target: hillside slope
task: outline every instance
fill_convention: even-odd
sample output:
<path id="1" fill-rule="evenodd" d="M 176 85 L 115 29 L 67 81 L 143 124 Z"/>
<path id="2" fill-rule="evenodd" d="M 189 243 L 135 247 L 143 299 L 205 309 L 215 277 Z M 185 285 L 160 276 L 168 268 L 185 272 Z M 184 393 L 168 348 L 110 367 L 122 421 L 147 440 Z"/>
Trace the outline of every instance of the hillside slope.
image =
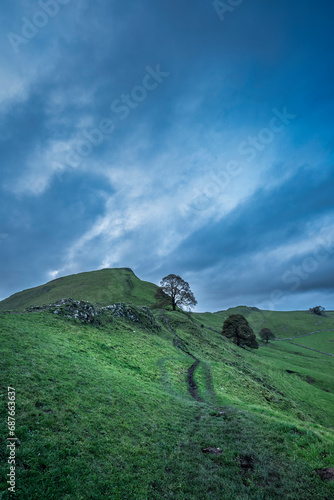
<path id="1" fill-rule="evenodd" d="M 0 302 L 0 311 L 9 310 L 21 310 L 34 305 L 43 305 L 52 303 L 64 298 L 72 298 L 76 300 L 84 300 L 104 306 L 118 302 L 128 302 L 138 305 L 151 305 L 154 301 L 154 294 L 157 288 L 154 284 L 140 280 L 131 269 L 125 268 L 114 269 L 114 268 L 82 273 L 59 278 L 40 286 L 17 293 Z"/>
<path id="2" fill-rule="evenodd" d="M 17 500 L 41 498 L 71 500 L 113 498 L 121 500 L 175 498 L 179 500 L 290 499 L 332 499 L 334 484 L 321 479 L 317 470 L 333 467 L 334 454 L 333 421 L 334 407 L 333 358 L 305 350 L 286 341 L 274 342 L 253 352 L 238 348 L 213 330 L 222 313 L 198 315 L 175 311 L 157 311 L 153 312 L 160 327 L 153 331 L 143 324 L 119 317 L 103 324 L 95 325 L 55 316 L 46 311 L 27 314 L 0 313 L 1 350 L 0 367 L 2 375 L 0 390 L 5 402 L 9 385 L 17 390 L 16 436 L 21 442 L 16 451 Z M 5 491 L 8 470 L 6 450 L 1 448 L 1 491 Z M 7 438 L 6 405 L 0 405 L 0 436 Z M 189 389 L 189 373 L 195 360 L 199 361 L 193 375 L 197 400 Z"/>
<path id="3" fill-rule="evenodd" d="M 206 325 L 221 332 L 223 323 L 228 316 L 234 314 L 240 314 L 245 317 L 256 334 L 264 327 L 270 328 L 274 333 L 277 338 L 288 338 L 309 333 L 317 330 L 334 329 L 334 319 L 333 311 L 326 311 L 325 316 L 318 316 L 307 311 L 281 311 L 259 310 L 260 309 L 244 306 L 236 307 L 214 313 L 194 313 L 193 316 Z"/>

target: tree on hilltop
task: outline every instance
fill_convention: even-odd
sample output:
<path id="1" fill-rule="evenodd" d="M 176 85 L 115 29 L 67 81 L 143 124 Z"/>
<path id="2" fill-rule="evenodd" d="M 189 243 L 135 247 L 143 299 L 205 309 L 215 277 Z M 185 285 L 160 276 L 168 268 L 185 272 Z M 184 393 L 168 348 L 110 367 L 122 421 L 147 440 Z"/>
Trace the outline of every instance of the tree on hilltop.
<path id="1" fill-rule="evenodd" d="M 309 309 L 309 312 L 319 316 L 324 315 L 325 308 L 321 306 L 316 306 L 314 307 Z"/>
<path id="2" fill-rule="evenodd" d="M 197 302 L 192 291 L 190 289 L 189 283 L 183 280 L 180 276 L 174 274 L 170 274 L 163 278 L 160 283 L 160 288 L 164 293 L 171 298 L 171 301 L 173 310 L 176 310 L 176 306 L 181 307 L 183 306 L 190 307 L 196 306 Z"/>
<path id="3" fill-rule="evenodd" d="M 265 327 L 261 329 L 259 333 L 260 338 L 267 343 L 270 341 L 268 340 L 273 340 L 275 339 L 275 335 L 269 328 Z"/>
<path id="4" fill-rule="evenodd" d="M 235 314 L 229 316 L 224 322 L 222 332 L 223 335 L 237 345 L 242 347 L 259 348 L 258 343 L 255 335 L 252 329 L 248 323 L 245 317 L 239 314 Z"/>

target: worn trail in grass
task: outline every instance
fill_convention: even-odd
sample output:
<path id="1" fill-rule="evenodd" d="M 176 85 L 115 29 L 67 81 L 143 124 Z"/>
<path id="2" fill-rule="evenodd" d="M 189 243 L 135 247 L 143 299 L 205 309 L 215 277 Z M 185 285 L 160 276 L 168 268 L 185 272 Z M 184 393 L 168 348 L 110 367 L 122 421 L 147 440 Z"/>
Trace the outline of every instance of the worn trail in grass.
<path id="1" fill-rule="evenodd" d="M 205 402 L 198 396 L 198 389 L 196 384 L 194 378 L 195 371 L 201 361 L 195 356 L 189 352 L 185 345 L 183 341 L 175 331 L 169 323 L 168 318 L 164 315 L 160 313 L 160 318 L 166 326 L 167 326 L 174 336 L 173 345 L 189 356 L 194 360 L 194 363 L 188 368 L 187 373 L 187 379 L 188 389 L 190 394 L 196 401 L 201 402 Z"/>
<path id="2" fill-rule="evenodd" d="M 160 331 L 151 331 L 140 324 L 121 319 L 96 327 L 53 316 L 46 312 L 20 315 L 0 314 L 1 334 L 1 395 L 5 397 L 8 384 L 17 388 L 17 436 L 22 444 L 17 449 L 17 498 L 74 500 L 107 498 L 139 500 L 168 498 L 187 499 L 243 499 L 286 498 L 321 499 L 332 498 L 333 486 L 321 480 L 315 471 L 333 464 L 333 402 L 332 359 L 284 342 L 251 352 L 237 348 L 223 339 L 219 333 L 200 327 L 205 319 L 179 312 L 164 311 L 168 323 L 177 335 L 162 321 Z M 6 450 L 1 447 L 1 492 L 6 490 L 5 478 L 7 473 Z M 192 374 L 198 399 L 194 400 L 188 388 L 188 372 L 196 360 L 200 360 Z M 0 434 L 6 439 L 6 401 L 1 407 Z M 220 316 L 204 324 L 218 332 Z M 203 453 L 209 448 L 222 450 L 218 454 Z M 175 341 L 182 342 L 183 349 L 175 349 Z M 223 414 L 215 410 L 221 407 L 226 410 Z"/>

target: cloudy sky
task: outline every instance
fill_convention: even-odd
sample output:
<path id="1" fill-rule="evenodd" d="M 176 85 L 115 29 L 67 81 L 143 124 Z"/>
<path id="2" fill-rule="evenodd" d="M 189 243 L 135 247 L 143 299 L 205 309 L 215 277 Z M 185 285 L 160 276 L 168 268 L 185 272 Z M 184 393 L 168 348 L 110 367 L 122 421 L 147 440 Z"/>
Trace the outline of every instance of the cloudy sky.
<path id="1" fill-rule="evenodd" d="M 131 267 L 139 278 L 157 283 L 168 273 L 180 274 L 191 286 L 199 303 L 197 309 L 214 311 L 241 304 L 279 310 L 304 309 L 320 304 L 334 310 L 334 202 L 334 179 L 333 32 L 334 6 L 332 0 L 279 0 L 230 0 L 222 1 L 188 0 L 109 0 L 18 0 L 1 5 L 0 74 L 0 145 L 1 163 L 0 194 L 1 204 L 0 253 L 1 271 L 0 298 L 64 275 L 109 267 Z"/>

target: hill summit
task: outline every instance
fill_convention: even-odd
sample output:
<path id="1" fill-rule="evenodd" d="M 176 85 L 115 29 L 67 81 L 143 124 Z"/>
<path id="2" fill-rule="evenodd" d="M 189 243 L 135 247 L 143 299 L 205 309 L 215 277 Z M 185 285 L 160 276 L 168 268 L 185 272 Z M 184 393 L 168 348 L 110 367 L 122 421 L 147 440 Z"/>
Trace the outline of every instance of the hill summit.
<path id="1" fill-rule="evenodd" d="M 0 311 L 9 310 L 22 310 L 32 306 L 40 306 L 56 302 L 64 298 L 71 297 L 76 300 L 87 301 L 105 306 L 118 302 L 130 302 L 136 305 L 150 305 L 154 303 L 154 296 L 157 286 L 152 283 L 146 282 L 139 279 L 130 268 L 111 268 L 88 272 L 81 273 L 55 279 L 43 285 L 33 288 L 21 291 L 0 302 Z"/>

